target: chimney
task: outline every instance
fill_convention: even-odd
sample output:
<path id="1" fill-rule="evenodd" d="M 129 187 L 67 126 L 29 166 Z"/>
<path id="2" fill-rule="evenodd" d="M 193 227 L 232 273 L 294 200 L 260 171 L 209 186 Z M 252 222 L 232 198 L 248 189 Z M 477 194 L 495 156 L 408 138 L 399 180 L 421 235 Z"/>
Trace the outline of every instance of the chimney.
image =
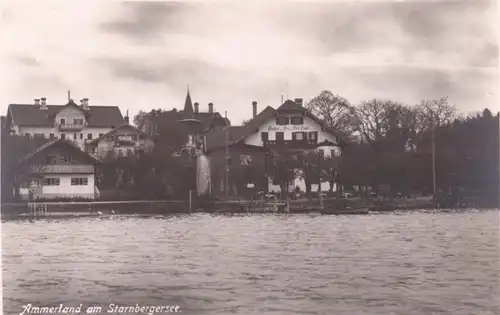
<path id="1" fill-rule="evenodd" d="M 40 104 L 40 99 L 34 99 L 34 105 L 39 106 Z"/>
<path id="2" fill-rule="evenodd" d="M 302 106 L 303 100 L 302 98 L 295 98 L 295 103 L 296 103 L 301 106 Z"/>
<path id="3" fill-rule="evenodd" d="M 41 104 L 41 109 L 47 109 L 47 107 L 46 98 L 44 97 L 41 98 L 41 102 L 40 106 Z"/>
<path id="4" fill-rule="evenodd" d="M 83 98 L 83 108 L 86 110 L 90 109 L 89 108 L 88 100 L 90 99 L 86 98 Z"/>
<path id="5" fill-rule="evenodd" d="M 208 105 L 209 109 L 209 113 L 213 113 L 213 103 L 210 102 Z"/>
<path id="6" fill-rule="evenodd" d="M 196 102 L 194 104 L 194 112 L 197 113 L 199 112 L 199 104 L 200 103 Z"/>
<path id="7" fill-rule="evenodd" d="M 126 124 L 129 124 L 129 115 L 128 108 L 126 114 L 124 118 Z"/>
<path id="8" fill-rule="evenodd" d="M 253 101 L 252 103 L 253 113 L 253 117 L 254 119 L 257 115 L 257 101 Z"/>

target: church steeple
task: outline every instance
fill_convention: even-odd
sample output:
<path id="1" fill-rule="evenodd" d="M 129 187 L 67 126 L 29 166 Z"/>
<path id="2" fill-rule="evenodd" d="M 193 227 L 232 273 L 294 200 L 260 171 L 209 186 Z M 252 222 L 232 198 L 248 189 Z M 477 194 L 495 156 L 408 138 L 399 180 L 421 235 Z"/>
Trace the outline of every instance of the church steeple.
<path id="1" fill-rule="evenodd" d="M 190 94 L 189 87 L 189 85 L 187 91 L 187 92 L 184 109 L 184 114 L 192 114 L 193 112 L 193 107 Z"/>

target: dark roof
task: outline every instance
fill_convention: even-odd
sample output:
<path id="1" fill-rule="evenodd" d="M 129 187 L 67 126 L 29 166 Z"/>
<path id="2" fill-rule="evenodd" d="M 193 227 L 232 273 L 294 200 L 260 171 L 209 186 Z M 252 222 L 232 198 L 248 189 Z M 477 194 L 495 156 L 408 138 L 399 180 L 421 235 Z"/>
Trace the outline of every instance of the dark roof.
<path id="1" fill-rule="evenodd" d="M 126 123 L 116 127 L 102 135 L 95 139 L 89 142 L 89 144 L 97 143 L 99 141 L 109 135 L 116 132 L 118 130 L 123 127 L 129 127 L 133 129 L 142 135 L 147 136 L 145 133 L 134 126 L 131 125 L 127 123 Z"/>
<path id="2" fill-rule="evenodd" d="M 305 111 L 305 108 L 299 104 L 293 101 L 288 99 L 279 107 L 278 107 L 277 111 Z"/>
<path id="3" fill-rule="evenodd" d="M 183 111 L 178 111 L 172 110 L 163 112 L 159 115 L 150 117 L 149 120 L 153 123 L 159 125 L 163 124 L 167 124 L 174 121 L 179 121 L 183 120 L 192 119 L 199 121 L 203 130 L 205 131 L 211 129 L 216 126 L 230 125 L 230 121 L 226 118 L 223 118 L 218 112 L 208 113 L 210 112 L 186 113 Z"/>
<path id="4" fill-rule="evenodd" d="M 38 127 L 53 126 L 53 121 L 52 120 L 58 112 L 67 106 L 75 106 L 81 108 L 73 102 L 71 100 L 68 104 L 62 105 L 47 105 L 47 109 L 41 109 L 40 106 L 29 104 L 10 104 L 8 109 L 16 125 Z M 118 106 L 101 106 L 96 105 L 92 106 L 89 106 L 89 110 L 82 111 L 85 113 L 87 122 L 89 127 L 111 127 L 123 125 L 125 121 Z"/>
<path id="5" fill-rule="evenodd" d="M 225 128 L 217 128 L 212 130 L 206 134 L 206 150 L 212 150 L 220 148 L 225 147 L 226 141 L 226 136 L 227 138 L 228 146 L 238 143 L 246 133 L 245 126 L 230 126 L 229 129 Z M 227 129 L 227 135 L 225 134 Z"/>
<path id="6" fill-rule="evenodd" d="M 253 133 L 264 123 L 270 118 L 275 115 L 275 111 L 272 107 L 268 106 L 244 126 L 233 126 L 229 127 L 228 134 L 228 145 L 232 145 L 239 142 L 249 135 Z M 207 133 L 206 137 L 207 146 L 207 150 L 212 150 L 226 146 L 225 145 L 226 136 L 225 133 L 226 128 L 217 128 Z"/>
<path id="7" fill-rule="evenodd" d="M 94 164 L 100 163 L 98 160 L 86 152 L 83 151 L 72 142 L 70 140 L 60 139 L 56 139 L 56 140 L 48 142 L 38 148 L 30 153 L 26 155 L 20 160 L 18 164 L 24 163 L 24 162 L 28 161 L 35 156 L 48 149 L 56 146 L 63 147 L 67 148 L 71 150 L 75 153 L 83 156 L 89 161 Z"/>

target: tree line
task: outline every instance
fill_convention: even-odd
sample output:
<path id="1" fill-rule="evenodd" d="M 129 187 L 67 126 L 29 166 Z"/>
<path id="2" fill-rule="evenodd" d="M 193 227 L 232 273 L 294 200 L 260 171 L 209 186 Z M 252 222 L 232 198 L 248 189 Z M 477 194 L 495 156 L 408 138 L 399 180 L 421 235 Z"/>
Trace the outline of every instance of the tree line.
<path id="1" fill-rule="evenodd" d="M 371 191 L 410 195 L 415 192 L 432 194 L 434 190 L 433 169 L 434 163 L 436 191 L 442 191 L 452 188 L 470 192 L 476 192 L 491 200 L 498 201 L 499 183 L 499 114 L 486 109 L 475 115 L 460 115 L 455 107 L 445 98 L 434 100 L 424 100 L 413 106 L 389 100 L 372 99 L 353 106 L 347 99 L 328 91 L 324 91 L 304 105 L 308 110 L 323 121 L 326 127 L 336 134 L 342 152 L 340 156 L 324 157 L 313 151 L 292 157 L 270 151 L 265 163 L 254 163 L 251 174 L 270 175 L 284 189 L 295 178 L 302 178 L 306 184 L 306 193 L 310 193 L 312 184 L 321 181 L 337 185 L 340 192 L 357 188 L 362 195 Z M 97 176 L 98 185 L 101 190 L 113 190 L 118 193 L 113 198 L 143 198 L 177 198 L 187 196 L 187 191 L 193 188 L 195 179 L 193 155 L 185 146 L 188 138 L 188 132 L 181 123 L 174 122 L 159 127 L 155 136 L 155 146 L 152 152 L 123 159 L 117 159 L 111 156 L 105 159 L 99 168 Z M 16 165 L 20 158 L 43 144 L 43 140 L 2 134 L 2 197 L 12 195 Z M 230 177 L 244 185 L 249 172 L 235 166 Z M 148 112 L 140 112 L 133 120 L 139 128 L 149 116 L 157 116 L 161 109 Z"/>
<path id="2" fill-rule="evenodd" d="M 363 191 L 364 186 L 377 190 L 384 186 L 388 191 L 409 194 L 414 191 L 434 193 L 434 183 L 436 192 L 447 190 L 451 188 L 469 192 L 476 192 L 493 199 L 497 198 L 499 190 L 499 114 L 494 115 L 488 108 L 475 115 L 460 115 L 455 107 L 445 98 L 434 100 L 423 100 L 414 106 L 388 100 L 372 99 L 353 106 L 347 99 L 328 91 L 323 91 L 306 105 L 307 109 L 322 120 L 337 136 L 343 154 L 338 161 L 336 181 L 341 187 L 357 186 Z M 433 162 L 435 173 L 433 177 Z"/>

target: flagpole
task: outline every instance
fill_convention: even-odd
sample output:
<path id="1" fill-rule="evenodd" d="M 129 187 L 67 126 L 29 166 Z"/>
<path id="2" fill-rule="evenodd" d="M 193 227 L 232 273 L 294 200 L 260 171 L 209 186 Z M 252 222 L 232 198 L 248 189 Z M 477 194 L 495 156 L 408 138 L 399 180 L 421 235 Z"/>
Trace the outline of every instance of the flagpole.
<path id="1" fill-rule="evenodd" d="M 227 111 L 225 111 L 226 124 L 225 129 L 226 127 L 225 134 L 225 198 L 227 201 L 228 197 L 228 131 L 229 127 L 227 125 Z"/>

